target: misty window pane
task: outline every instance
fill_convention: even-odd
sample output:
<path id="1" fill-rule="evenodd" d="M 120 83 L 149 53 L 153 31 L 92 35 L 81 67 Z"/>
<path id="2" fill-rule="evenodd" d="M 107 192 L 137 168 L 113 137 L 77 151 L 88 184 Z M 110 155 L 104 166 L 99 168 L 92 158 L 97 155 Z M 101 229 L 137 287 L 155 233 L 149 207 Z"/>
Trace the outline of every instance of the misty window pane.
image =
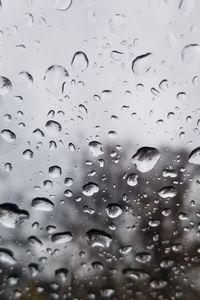
<path id="1" fill-rule="evenodd" d="M 0 300 L 55 300 L 59 299 L 92 300 L 108 299 L 115 300 L 175 300 L 200 300 L 200 168 L 200 80 L 200 1 L 195 0 L 5 0 L 0 0 L 0 205 Z"/>

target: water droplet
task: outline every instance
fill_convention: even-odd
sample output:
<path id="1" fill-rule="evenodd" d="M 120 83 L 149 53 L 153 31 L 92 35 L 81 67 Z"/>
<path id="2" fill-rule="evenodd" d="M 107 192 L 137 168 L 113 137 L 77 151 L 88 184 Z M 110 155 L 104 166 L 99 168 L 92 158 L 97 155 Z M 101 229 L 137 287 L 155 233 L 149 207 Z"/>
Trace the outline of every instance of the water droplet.
<path id="1" fill-rule="evenodd" d="M 93 230 L 89 230 L 86 235 L 87 235 L 88 240 L 88 244 L 93 247 L 109 247 L 112 240 L 111 236 L 105 232 L 100 230 L 92 229 Z"/>
<path id="2" fill-rule="evenodd" d="M 145 280 L 149 279 L 149 274 L 143 270 L 141 269 L 127 268 L 122 270 L 122 274 L 128 279 L 133 280 Z"/>
<path id="3" fill-rule="evenodd" d="M 200 147 L 196 147 L 198 148 L 193 149 L 188 158 L 188 162 L 193 164 L 197 164 L 200 165 Z"/>
<path id="4" fill-rule="evenodd" d="M 130 186 L 136 186 L 138 183 L 138 175 L 133 173 L 131 174 L 129 174 L 127 178 L 127 184 Z"/>
<path id="5" fill-rule="evenodd" d="M 136 165 L 137 169 L 141 172 L 147 172 L 154 168 L 160 157 L 160 153 L 158 150 L 158 149 L 150 147 L 142 147 L 133 155 L 132 159 L 132 163 Z"/>
<path id="6" fill-rule="evenodd" d="M 7 93 L 11 91 L 12 87 L 12 83 L 11 82 L 8 78 L 1 76 L 0 77 L 0 96 L 6 95 Z"/>
<path id="7" fill-rule="evenodd" d="M 68 270 L 64 268 L 60 268 L 60 269 L 55 270 L 55 276 L 58 281 L 62 284 L 64 284 L 66 282 L 68 273 Z"/>
<path id="8" fill-rule="evenodd" d="M 4 203 L 0 205 L 0 223 L 9 228 L 15 228 L 24 221 L 24 220 L 29 218 L 29 214 L 27 211 L 19 209 L 19 208 L 16 204 L 8 203 Z"/>
<path id="9" fill-rule="evenodd" d="M 31 160 L 29 159 L 33 158 L 34 154 L 33 151 L 32 151 L 29 149 L 28 149 L 23 152 L 23 156 L 25 160 Z"/>
<path id="10" fill-rule="evenodd" d="M 1 131 L 1 137 L 6 141 L 10 143 L 15 141 L 13 140 L 17 139 L 16 138 L 15 132 L 14 134 L 11 130 L 7 129 L 5 129 Z"/>
<path id="11" fill-rule="evenodd" d="M 89 143 L 89 147 L 90 151 L 93 155 L 93 156 L 98 157 L 98 156 L 103 154 L 104 153 L 103 150 L 103 145 L 100 143 L 96 141 L 92 141 Z"/>
<path id="12" fill-rule="evenodd" d="M 148 263 L 151 259 L 151 254 L 148 252 L 139 252 L 141 253 L 137 253 L 135 257 L 135 260 L 140 263 L 144 264 Z"/>
<path id="13" fill-rule="evenodd" d="M 62 129 L 61 124 L 55 121 L 51 120 L 47 121 L 46 125 L 45 125 L 47 133 L 49 136 L 53 137 L 57 136 Z"/>
<path id="14" fill-rule="evenodd" d="M 12 265 L 16 264 L 17 261 L 14 257 L 14 256 L 13 252 L 8 249 L 2 248 L 0 248 L 0 262 L 3 263 Z"/>
<path id="15" fill-rule="evenodd" d="M 199 63 L 200 61 L 200 45 L 198 44 L 192 44 L 185 46 L 182 50 L 182 58 L 183 62 L 187 64 L 190 63 Z"/>
<path id="16" fill-rule="evenodd" d="M 181 15 L 185 16 L 189 15 L 192 11 L 195 5 L 196 0 L 181 0 L 179 4 L 179 10 L 181 14 Z"/>
<path id="17" fill-rule="evenodd" d="M 56 178 L 60 177 L 62 173 L 62 169 L 58 166 L 51 166 L 49 169 L 49 174 L 52 178 Z"/>
<path id="18" fill-rule="evenodd" d="M 66 81 L 69 75 L 68 74 L 67 70 L 63 67 L 59 65 L 51 65 L 46 71 L 44 77 L 45 85 L 50 94 L 54 95 L 55 96 L 59 95 L 62 91 L 63 87 L 63 85 Z"/>
<path id="19" fill-rule="evenodd" d="M 67 177 L 66 179 L 65 177 L 65 182 L 64 182 L 67 187 L 71 186 L 72 184 L 73 186 L 73 179 L 69 177 Z"/>
<path id="20" fill-rule="evenodd" d="M 65 11 L 69 9 L 72 4 L 72 0 L 54 0 L 54 5 L 57 10 L 61 11 Z"/>
<path id="21" fill-rule="evenodd" d="M 36 128 L 33 132 L 34 136 L 38 139 L 42 139 L 45 135 L 44 134 L 41 130 L 37 128 L 37 130 Z"/>
<path id="22" fill-rule="evenodd" d="M 33 83 L 33 78 L 31 74 L 25 71 L 23 71 L 19 73 L 19 76 L 20 80 L 25 81 L 23 82 L 27 84 L 27 86 L 31 86 Z"/>
<path id="23" fill-rule="evenodd" d="M 71 241 L 73 237 L 71 232 L 64 232 L 60 233 L 57 233 L 53 234 L 52 239 L 51 237 L 52 242 L 54 242 L 56 244 L 67 243 Z"/>
<path id="24" fill-rule="evenodd" d="M 134 59 L 132 63 L 132 70 L 136 76 L 137 74 L 138 76 L 143 75 L 149 71 L 151 67 L 152 61 L 152 53 L 146 53 L 146 54 L 139 56 Z"/>
<path id="25" fill-rule="evenodd" d="M 79 51 L 75 53 L 72 59 L 71 65 L 72 65 L 73 70 L 79 73 L 79 72 L 83 72 L 84 71 L 88 68 L 89 62 L 89 61 L 85 53 L 83 52 Z"/>
<path id="26" fill-rule="evenodd" d="M 32 199 L 32 207 L 37 210 L 42 211 L 47 211 L 45 212 L 52 211 L 54 209 L 54 205 L 53 202 L 46 198 L 39 197 Z"/>
<path id="27" fill-rule="evenodd" d="M 84 195 L 90 197 L 88 196 L 93 196 L 94 194 L 98 193 L 99 189 L 99 187 L 96 183 L 90 182 L 86 184 L 82 187 L 82 192 Z"/>
<path id="28" fill-rule="evenodd" d="M 122 214 L 122 210 L 120 206 L 116 204 L 109 204 L 108 206 L 107 204 L 106 211 L 107 213 L 110 218 L 116 218 Z"/>
<path id="29" fill-rule="evenodd" d="M 109 27 L 110 31 L 114 34 L 118 34 L 122 32 L 125 29 L 127 21 L 127 17 L 125 15 L 121 14 L 116 14 L 112 16 L 112 17 L 109 21 Z"/>
<path id="30" fill-rule="evenodd" d="M 159 196 L 165 199 L 168 198 L 172 198 L 176 196 L 177 195 L 177 191 L 174 187 L 170 186 L 166 186 L 168 187 L 163 187 L 159 192 Z"/>
<path id="31" fill-rule="evenodd" d="M 121 61 L 123 57 L 123 54 L 125 53 L 118 51 L 115 50 L 111 52 L 111 58 L 115 61 Z"/>

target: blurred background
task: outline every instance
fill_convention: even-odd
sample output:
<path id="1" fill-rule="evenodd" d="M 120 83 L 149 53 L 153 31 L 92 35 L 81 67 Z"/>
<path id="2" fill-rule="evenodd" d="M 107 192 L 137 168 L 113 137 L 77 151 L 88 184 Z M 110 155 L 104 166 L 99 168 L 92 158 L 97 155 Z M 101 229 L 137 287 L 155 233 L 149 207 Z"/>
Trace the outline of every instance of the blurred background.
<path id="1" fill-rule="evenodd" d="M 200 1 L 191 0 L 0 0 L 0 181 L 0 300 L 26 299 L 43 300 L 52 299 L 97 300 L 101 299 L 124 300 L 134 300 L 200 299 L 200 204 L 199 199 L 200 177 L 200 147 L 199 143 L 200 117 L 199 93 L 200 39 Z"/>

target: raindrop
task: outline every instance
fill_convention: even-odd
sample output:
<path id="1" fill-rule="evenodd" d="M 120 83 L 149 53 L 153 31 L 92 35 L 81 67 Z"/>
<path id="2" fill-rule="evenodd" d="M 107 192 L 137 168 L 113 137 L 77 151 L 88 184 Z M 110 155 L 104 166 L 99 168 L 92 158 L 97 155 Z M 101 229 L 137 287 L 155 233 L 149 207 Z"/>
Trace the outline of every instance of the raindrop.
<path id="1" fill-rule="evenodd" d="M 143 75 L 149 71 L 151 67 L 152 59 L 152 53 L 146 53 L 146 54 L 139 56 L 134 59 L 132 63 L 132 70 L 136 76 L 137 74 L 138 76 Z"/>
<path id="2" fill-rule="evenodd" d="M 3 263 L 13 265 L 18 261 L 14 258 L 13 252 L 8 249 L 2 248 L 0 248 L 0 262 Z"/>
<path id="3" fill-rule="evenodd" d="M 72 59 L 71 63 L 73 70 L 77 72 L 81 72 L 85 71 L 88 67 L 89 63 L 89 61 L 85 53 L 83 52 L 79 51 L 75 53 Z"/>
<path id="4" fill-rule="evenodd" d="M 129 174 L 127 178 L 127 184 L 130 186 L 136 186 L 138 183 L 138 175 L 133 173 L 134 174 Z"/>
<path id="5" fill-rule="evenodd" d="M 64 284 L 66 282 L 68 273 L 68 270 L 64 268 L 60 268 L 60 269 L 55 270 L 55 276 L 58 281 L 62 284 Z"/>
<path id="6" fill-rule="evenodd" d="M 147 280 L 149 278 L 149 274 L 143 270 L 141 269 L 127 268 L 122 270 L 122 274 L 128 279 L 133 280 Z"/>
<path id="7" fill-rule="evenodd" d="M 49 174 L 52 178 L 56 178 L 60 177 L 62 173 L 62 169 L 58 166 L 51 166 L 49 169 Z"/>
<path id="8" fill-rule="evenodd" d="M 61 11 L 65 11 L 69 9 L 72 4 L 72 0 L 54 0 L 54 5 L 57 10 Z"/>
<path id="9" fill-rule="evenodd" d="M 25 219 L 29 219 L 29 213 L 25 210 L 21 210 L 16 204 L 8 203 L 4 203 L 0 205 L 0 223 L 9 228 L 15 228 L 22 223 Z"/>
<path id="10" fill-rule="evenodd" d="M 92 229 L 93 230 L 89 230 L 86 235 L 87 235 L 88 240 L 88 244 L 93 247 L 109 247 L 112 240 L 111 236 L 105 232 L 100 230 Z"/>
<path id="11" fill-rule="evenodd" d="M 196 63 L 200 62 L 200 45 L 198 44 L 191 44 L 186 46 L 185 46 L 182 51 L 182 58 L 183 62 L 187 64 L 190 63 Z"/>
<path id="12" fill-rule="evenodd" d="M 37 210 L 40 211 L 47 211 L 45 212 L 52 211 L 54 209 L 54 205 L 53 202 L 46 198 L 39 197 L 32 199 L 32 207 Z"/>
<path id="13" fill-rule="evenodd" d="M 25 160 L 29 160 L 33 158 L 34 154 L 33 151 L 32 151 L 29 149 L 28 149 L 23 152 L 23 156 Z"/>
<path id="14" fill-rule="evenodd" d="M 53 96 L 59 95 L 62 91 L 63 85 L 66 81 L 68 77 L 68 73 L 66 69 L 63 67 L 59 65 L 51 65 L 46 71 L 44 77 L 45 85 L 50 94 L 55 95 Z"/>
<path id="15" fill-rule="evenodd" d="M 107 213 L 110 218 L 115 218 L 119 217 L 122 213 L 122 210 L 120 206 L 116 204 L 109 204 L 108 206 L 107 204 L 106 211 Z"/>
<path id="16" fill-rule="evenodd" d="M 90 182 L 86 184 L 82 187 L 82 192 L 84 195 L 90 197 L 88 196 L 93 196 L 95 194 L 99 192 L 99 187 L 96 183 Z"/>
<path id="17" fill-rule="evenodd" d="M 11 91 L 12 87 L 12 83 L 11 82 L 8 78 L 1 76 L 0 77 L 0 96 L 6 95 L 7 93 Z"/>
<path id="18" fill-rule="evenodd" d="M 71 232 L 63 232 L 61 233 L 57 233 L 53 234 L 52 239 L 51 237 L 52 242 L 55 242 L 53 243 L 58 244 L 67 243 L 71 241 L 73 237 Z"/>
<path id="19" fill-rule="evenodd" d="M 121 33 L 124 29 L 126 25 L 127 21 L 127 17 L 125 15 L 121 14 L 116 14 L 112 16 L 112 17 L 109 21 L 109 27 L 110 31 L 114 34 L 119 33 L 117 34 Z"/>
<path id="20" fill-rule="evenodd" d="M 46 125 L 45 125 L 47 133 L 48 133 L 48 135 L 52 137 L 57 136 L 62 129 L 61 124 L 55 121 L 51 120 L 50 120 L 48 121 L 47 121 Z"/>
<path id="21" fill-rule="evenodd" d="M 158 149 L 150 147 L 142 147 L 133 155 L 132 159 L 132 163 L 136 165 L 136 166 L 139 171 L 144 173 L 149 171 L 154 168 L 160 157 L 160 153 L 158 150 Z"/>
<path id="22" fill-rule="evenodd" d="M 11 130 L 7 129 L 5 129 L 1 131 L 1 137 L 6 141 L 10 143 L 15 141 L 13 140 L 17 139 L 16 138 L 15 132 L 14 134 Z"/>
<path id="23" fill-rule="evenodd" d="M 181 14 L 181 15 L 185 16 L 189 15 L 192 11 L 195 5 L 196 0 L 181 0 L 179 4 L 179 10 Z"/>
<path id="24" fill-rule="evenodd" d="M 135 260 L 140 263 L 144 264 L 148 263 L 151 259 L 151 254 L 148 252 L 139 252 L 141 253 L 137 253 L 135 257 Z"/>
<path id="25" fill-rule="evenodd" d="M 192 151 L 189 156 L 188 158 L 188 162 L 194 164 L 198 164 L 199 166 L 200 162 L 200 147 L 198 147 L 193 150 Z"/>
<path id="26" fill-rule="evenodd" d="M 98 157 L 98 156 L 103 154 L 104 153 L 103 150 L 103 145 L 100 143 L 96 141 L 92 141 L 89 143 L 89 147 L 90 151 L 93 155 L 93 156 Z"/>
<path id="27" fill-rule="evenodd" d="M 168 198 L 172 198 L 176 196 L 177 195 L 177 191 L 174 187 L 170 186 L 166 186 L 168 187 L 163 187 L 159 192 L 159 196 L 165 199 Z"/>

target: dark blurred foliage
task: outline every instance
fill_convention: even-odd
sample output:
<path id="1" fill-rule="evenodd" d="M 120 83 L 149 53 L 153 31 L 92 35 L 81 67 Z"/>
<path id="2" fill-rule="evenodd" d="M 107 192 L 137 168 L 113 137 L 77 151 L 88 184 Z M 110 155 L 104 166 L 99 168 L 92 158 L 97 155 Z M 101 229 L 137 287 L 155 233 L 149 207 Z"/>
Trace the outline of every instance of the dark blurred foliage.
<path id="1" fill-rule="evenodd" d="M 16 286 L 8 291 L 6 285 L 8 274 L 17 273 L 19 277 L 18 286 L 22 294 L 17 298 L 22 300 L 29 299 L 39 300 L 46 299 L 95 299 L 130 300 L 128 299 L 145 300 L 155 299 L 162 300 L 189 299 L 200 300 L 200 287 L 198 281 L 200 262 L 199 220 L 200 214 L 200 206 L 198 202 L 198 186 L 195 182 L 195 178 L 198 174 L 198 166 L 188 164 L 188 154 L 185 150 L 176 151 L 164 148 L 160 150 L 161 157 L 155 167 L 147 173 L 140 173 L 131 162 L 130 150 L 126 146 L 126 150 L 120 147 L 108 146 L 104 148 L 104 154 L 98 157 L 94 157 L 88 153 L 84 153 L 82 161 L 78 161 L 77 165 L 81 175 L 81 180 L 72 187 L 73 196 L 66 199 L 62 207 L 56 208 L 54 215 L 54 224 L 59 228 L 66 228 L 72 232 L 74 243 L 78 244 L 77 269 L 82 271 L 83 276 L 79 276 L 75 267 L 71 262 L 71 257 L 66 248 L 66 252 L 62 259 L 62 267 L 68 270 L 68 280 L 64 283 L 60 283 L 58 279 L 50 276 L 40 277 L 40 272 L 33 278 L 25 271 L 19 265 L 8 271 L 2 266 L 2 275 L 1 279 L 2 293 L 1 300 L 8 299 L 15 299 L 13 295 Z M 88 243 L 87 232 L 92 229 L 99 230 L 113 238 L 109 248 L 91 247 Z M 81 191 L 82 186 L 89 182 L 95 182 L 99 187 L 99 192 L 90 197 L 84 196 Z M 123 213 L 116 218 L 112 219 L 107 215 L 107 205 L 114 203 L 121 207 Z M 177 192 L 175 197 L 164 199 L 158 195 L 162 187 L 173 186 Z M 127 183 L 128 174 L 136 173 L 138 177 L 138 184 L 130 187 Z M 163 176 L 165 170 L 174 170 L 175 177 Z M 44 218 L 40 225 L 44 226 L 50 221 Z M 41 286 L 45 289 L 41 293 L 36 290 Z M 41 233 L 39 239 L 43 240 L 45 234 Z M 27 241 L 21 241 L 25 249 Z M 76 260 L 76 252 L 72 258 Z M 58 252 L 57 260 L 61 259 Z M 10 296 L 3 297 L 8 292 Z M 58 198 L 64 198 L 60 194 Z"/>

